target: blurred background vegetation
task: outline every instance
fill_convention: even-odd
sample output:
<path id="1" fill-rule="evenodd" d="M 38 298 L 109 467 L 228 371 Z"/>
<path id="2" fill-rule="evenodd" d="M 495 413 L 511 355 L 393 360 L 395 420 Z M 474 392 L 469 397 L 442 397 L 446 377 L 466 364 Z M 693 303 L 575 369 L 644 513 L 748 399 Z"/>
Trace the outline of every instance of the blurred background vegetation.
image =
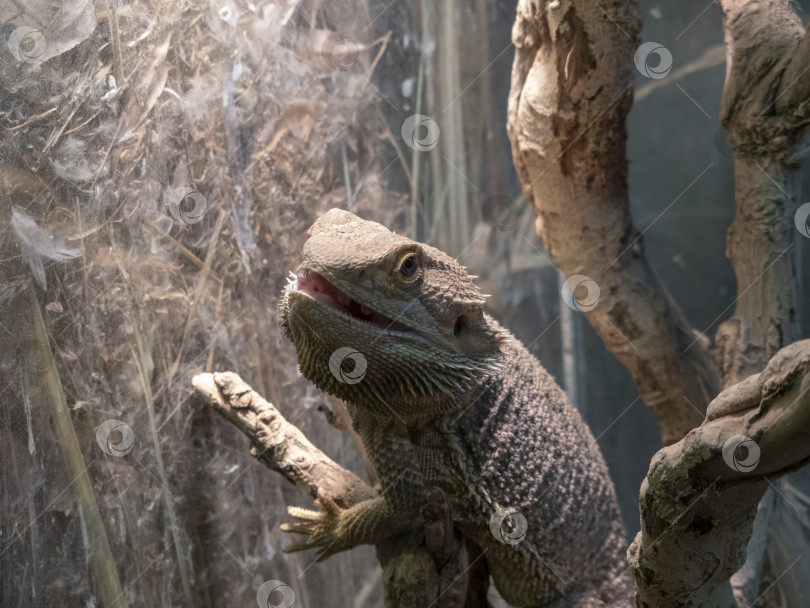
<path id="1" fill-rule="evenodd" d="M 344 207 L 455 255 L 480 280 L 492 313 L 524 341 L 566 389 L 594 431 L 612 469 L 630 538 L 638 529 L 638 487 L 659 444 L 658 429 L 623 367 L 608 354 L 584 317 L 561 304 L 559 277 L 534 233 L 534 218 L 514 173 L 505 122 L 513 50 L 509 40 L 516 2 L 500 0 L 301 0 L 95 0 L 0 0 L 0 463 L 0 606 L 250 606 L 262 581 L 279 579 L 292 587 L 301 606 L 382 607 L 380 571 L 370 546 L 313 565 L 311 554 L 282 555 L 286 540 L 278 529 L 289 504 L 308 505 L 310 499 L 253 461 L 245 438 L 233 427 L 190 401 L 191 376 L 202 371 L 236 371 L 338 462 L 363 473 L 350 439 L 329 426 L 319 408 L 327 401 L 298 374 L 294 350 L 279 328 L 277 301 L 312 221 L 330 207 Z M 644 3 L 644 39 L 662 43 L 673 53 L 673 72 L 663 81 L 639 76 L 629 124 L 630 185 L 635 224 L 644 230 L 649 260 L 692 324 L 710 334 L 732 311 L 734 275 L 724 253 L 726 231 L 733 217 L 732 165 L 717 117 L 724 72 L 724 50 L 719 8 L 707 0 Z M 418 131 L 433 144 L 414 147 L 402 126 L 417 113 L 434 121 L 437 131 Z M 109 419 L 124 422 L 109 440 L 116 446 L 133 439 L 123 456 L 105 452 L 96 430 Z M 810 285 L 806 262 L 801 285 Z"/>

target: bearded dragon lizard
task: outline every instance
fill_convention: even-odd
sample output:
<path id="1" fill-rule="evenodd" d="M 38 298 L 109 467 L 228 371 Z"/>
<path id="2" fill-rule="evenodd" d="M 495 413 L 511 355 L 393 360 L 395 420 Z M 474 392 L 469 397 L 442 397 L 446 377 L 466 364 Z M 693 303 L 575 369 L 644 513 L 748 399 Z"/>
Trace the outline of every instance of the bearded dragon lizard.
<path id="1" fill-rule="evenodd" d="M 448 495 L 454 524 L 467 541 L 479 546 L 500 596 L 516 607 L 579 606 L 631 606 L 632 582 L 625 567 L 626 540 L 613 485 L 598 446 L 584 422 L 553 379 L 517 339 L 484 312 L 484 298 L 464 268 L 449 255 L 339 209 L 331 209 L 313 224 L 303 250 L 303 261 L 285 289 L 280 312 L 286 335 L 294 343 L 302 374 L 322 390 L 347 402 L 354 426 L 380 479 L 381 494 L 343 510 L 325 495 L 317 498 L 322 510 L 288 507 L 296 521 L 281 528 L 306 537 L 285 550 L 315 549 L 318 561 L 361 544 L 375 544 L 419 520 L 426 490 L 436 485 Z"/>

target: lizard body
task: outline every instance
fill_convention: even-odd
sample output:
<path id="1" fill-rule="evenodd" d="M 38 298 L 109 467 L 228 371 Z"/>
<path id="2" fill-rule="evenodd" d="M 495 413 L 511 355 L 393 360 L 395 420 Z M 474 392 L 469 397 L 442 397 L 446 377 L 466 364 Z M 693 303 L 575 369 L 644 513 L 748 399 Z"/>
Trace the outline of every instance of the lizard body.
<path id="1" fill-rule="evenodd" d="M 304 260 L 282 297 L 281 312 L 285 332 L 295 345 L 302 373 L 323 390 L 347 402 L 352 419 L 380 479 L 381 495 L 342 511 L 327 497 L 318 497 L 324 512 L 290 507 L 297 522 L 282 526 L 287 531 L 307 535 L 289 550 L 316 548 L 318 560 L 360 544 L 375 544 L 419 520 L 426 490 L 436 485 L 448 495 L 455 527 L 480 549 L 501 596 L 515 606 L 533 608 L 552 606 L 629 606 L 633 585 L 624 567 L 625 539 L 613 486 L 597 444 L 579 414 L 543 367 L 511 334 L 483 312 L 484 298 L 462 266 L 443 252 L 411 240 L 343 210 L 332 209 L 313 225 L 303 251 Z"/>

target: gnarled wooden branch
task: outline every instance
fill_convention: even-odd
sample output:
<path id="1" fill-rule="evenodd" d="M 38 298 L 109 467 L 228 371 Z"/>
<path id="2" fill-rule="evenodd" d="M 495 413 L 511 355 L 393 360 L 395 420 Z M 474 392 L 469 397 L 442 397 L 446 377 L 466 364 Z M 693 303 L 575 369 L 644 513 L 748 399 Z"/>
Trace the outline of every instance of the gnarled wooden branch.
<path id="1" fill-rule="evenodd" d="M 795 5 L 787 0 L 721 0 L 726 42 L 726 73 L 721 106 L 721 119 L 728 132 L 734 159 L 736 215 L 728 234 L 727 255 L 733 265 L 737 281 L 737 298 L 733 316 L 722 324 L 716 335 L 718 365 L 722 385 L 728 387 L 761 369 L 776 351 L 799 337 L 798 287 L 794 253 L 795 239 L 800 238 L 792 223 L 800 197 L 801 178 L 797 159 L 805 150 L 804 136 L 810 119 L 807 70 L 810 57 L 810 41 Z M 769 533 L 772 522 L 792 518 L 784 502 L 776 502 L 770 489 L 755 523 L 746 564 L 731 580 L 739 606 L 751 606 L 757 595 L 768 543 L 783 547 L 786 526 L 778 525 Z M 789 575 L 802 578 L 801 565 Z M 769 564 L 780 572 L 785 565 Z"/>
<path id="2" fill-rule="evenodd" d="M 375 496 L 377 492 L 353 473 L 333 461 L 313 444 L 271 404 L 257 393 L 234 372 L 197 374 L 193 379 L 196 398 L 210 406 L 245 434 L 252 441 L 251 454 L 266 466 L 280 474 L 314 498 L 326 494 L 344 509 Z M 471 559 L 468 551 L 453 527 L 446 498 L 441 492 L 428 494 L 421 524 L 377 546 L 377 555 L 383 569 L 383 585 L 387 606 L 394 608 L 487 608 L 485 596 L 489 573 L 480 571 L 484 561 Z M 483 592 L 476 580 L 485 580 Z"/>
<path id="3" fill-rule="evenodd" d="M 704 420 L 702 411 L 719 389 L 715 367 L 705 347 L 656 278 L 645 257 L 642 236 L 632 224 L 628 199 L 625 119 L 632 102 L 634 53 L 639 45 L 640 20 L 637 3 L 625 0 L 594 2 L 586 0 L 520 0 L 513 35 L 516 52 L 508 110 L 508 125 L 516 168 L 528 198 L 538 210 L 537 231 L 554 261 L 567 276 L 584 275 L 597 283 L 601 292 L 596 306 L 585 314 L 609 349 L 630 371 L 646 404 L 655 411 L 664 444 L 675 442 Z"/>
<path id="4" fill-rule="evenodd" d="M 718 0 L 723 12 L 727 47 L 727 72 L 721 112 L 734 151 L 737 213 L 728 237 L 728 251 L 739 285 L 734 315 L 719 328 L 716 339 L 717 369 L 700 341 L 693 344 L 693 333 L 657 282 L 644 257 L 642 240 L 632 225 L 626 196 L 625 123 L 632 85 L 632 56 L 639 43 L 638 9 L 635 2 L 616 0 L 606 4 L 568 1 L 521 0 L 513 37 L 517 48 L 509 110 L 509 125 L 516 165 L 525 190 L 538 210 L 537 231 L 565 275 L 584 274 L 598 282 L 602 296 L 588 317 L 608 348 L 631 372 L 646 403 L 654 409 L 665 443 L 673 441 L 700 422 L 700 412 L 691 408 L 690 401 L 702 409 L 721 385 L 728 388 L 758 370 L 781 348 L 797 338 L 797 291 L 792 247 L 798 235 L 791 224 L 799 196 L 798 158 L 807 151 L 806 128 L 810 118 L 810 81 L 807 76 L 810 40 L 790 0 Z M 760 512 L 745 568 L 733 578 L 738 605 L 749 606 L 757 594 L 770 521 L 784 514 L 784 505 L 768 499 Z"/>
<path id="5" fill-rule="evenodd" d="M 709 406 L 706 421 L 676 444 L 663 448 L 654 457 L 641 491 L 642 528 L 627 553 L 636 579 L 637 605 L 647 607 L 714 606 L 720 608 L 737 606 L 729 580 L 730 576 L 742 566 L 758 505 L 772 479 L 797 469 L 810 460 L 810 339 L 782 348 L 761 372 L 723 391 Z"/>
<path id="6" fill-rule="evenodd" d="M 723 386 L 730 386 L 761 369 L 776 350 L 798 338 L 798 300 L 793 248 L 798 234 L 793 225 L 793 217 L 799 202 L 801 181 L 798 158 L 804 151 L 803 135 L 810 120 L 810 102 L 807 73 L 810 56 L 810 42 L 794 4 L 788 0 L 721 0 L 727 47 L 727 74 L 722 97 L 721 118 L 728 132 L 735 163 L 736 216 L 728 235 L 728 256 L 733 264 L 738 284 L 738 297 L 732 318 L 723 323 L 717 335 L 719 365 Z"/>
<path id="7" fill-rule="evenodd" d="M 357 503 L 374 497 L 376 492 L 356 475 L 337 464 L 308 440 L 298 428 L 288 422 L 274 406 L 259 395 L 235 373 L 199 374 L 192 379 L 197 396 L 240 430 L 252 441 L 251 454 L 266 466 L 277 472 L 316 499 L 319 493 L 329 495 L 340 507 L 347 508 Z"/>

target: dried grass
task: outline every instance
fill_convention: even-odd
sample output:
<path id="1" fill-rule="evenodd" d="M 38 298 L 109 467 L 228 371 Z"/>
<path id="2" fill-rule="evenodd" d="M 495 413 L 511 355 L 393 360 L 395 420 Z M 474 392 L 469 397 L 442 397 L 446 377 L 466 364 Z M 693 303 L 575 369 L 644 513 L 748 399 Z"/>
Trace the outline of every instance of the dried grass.
<path id="1" fill-rule="evenodd" d="M 189 402 L 191 376 L 201 371 L 234 370 L 274 403 L 332 457 L 360 472 L 363 466 L 348 439 L 337 434 L 311 409 L 323 403 L 321 395 L 298 375 L 294 352 L 276 322 L 278 297 L 313 219 L 332 206 L 348 207 L 370 219 L 406 228 L 457 255 L 480 223 L 479 199 L 466 191 L 466 183 L 442 158 L 443 148 L 470 176 L 460 104 L 442 147 L 421 156 L 400 145 L 401 118 L 416 111 L 441 116 L 442 105 L 459 93 L 460 43 L 474 46 L 447 14 L 444 51 L 431 56 L 390 37 L 391 27 L 412 28 L 436 49 L 436 8 L 428 2 L 396 7 L 376 20 L 363 0 L 255 3 L 239 0 L 198 3 L 183 0 L 67 1 L 55 8 L 44 0 L 0 6 L 3 41 L 22 24 L 41 31 L 47 44 L 43 61 L 21 62 L 0 43 L 0 306 L 4 309 L 0 358 L 0 459 L 4 465 L 0 528 L 0 605 L 60 604 L 112 603 L 102 589 L 119 579 L 125 605 L 246 606 L 263 580 L 278 579 L 292 586 L 302 606 L 381 606 L 378 566 L 371 547 L 359 549 L 312 568 L 309 555 L 278 556 L 288 542 L 277 529 L 288 503 L 304 504 L 303 496 L 254 463 L 239 432 Z M 31 342 L 22 311 L 30 311 L 35 288 L 53 350 L 52 370 L 62 387 L 77 441 L 69 458 L 83 458 L 92 493 L 73 494 L 72 469 L 46 392 L 25 388 Z M 416 107 L 391 108 L 374 76 L 393 52 L 411 56 L 418 80 Z M 20 235 L 10 228 L 13 204 L 34 220 L 37 233 L 65 240 L 80 255 L 57 263 L 44 246 L 22 250 Z M 96 428 L 110 418 L 131 426 L 136 444 L 124 458 L 106 455 L 95 441 Z M 337 69 L 322 43 L 335 31 L 358 42 L 358 59 L 347 69 Z M 207 209 L 198 223 L 177 220 L 179 199 L 191 189 L 201 194 Z M 498 280 L 485 244 L 468 252 Z M 454 7 L 458 27 L 467 27 L 476 18 L 467 8 Z M 89 525 L 94 495 L 103 527 Z M 105 559 L 110 571 L 104 577 L 87 564 Z M 452 89 L 439 76 L 441 62 L 454 79 Z M 466 67 L 465 83 L 482 67 L 480 61 Z M 32 269 L 42 265 L 42 282 L 34 288 Z"/>

